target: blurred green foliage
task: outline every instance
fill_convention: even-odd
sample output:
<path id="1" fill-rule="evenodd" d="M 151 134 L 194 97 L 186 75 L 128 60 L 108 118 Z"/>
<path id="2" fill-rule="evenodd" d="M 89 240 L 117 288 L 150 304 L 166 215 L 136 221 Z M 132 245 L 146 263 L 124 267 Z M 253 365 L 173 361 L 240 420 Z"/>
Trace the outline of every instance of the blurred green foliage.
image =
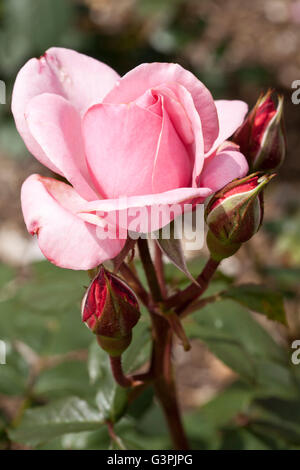
<path id="1" fill-rule="evenodd" d="M 153 398 L 153 391 L 147 388 L 134 403 L 130 404 L 130 392 L 117 386 L 112 377 L 107 356 L 98 346 L 93 336 L 80 320 L 80 300 L 88 280 L 86 274 L 57 268 L 45 261 L 34 264 L 25 276 L 16 275 L 4 265 L 0 266 L 1 287 L 0 294 L 0 335 L 8 344 L 7 364 L 0 367 L 0 393 L 10 399 L 20 397 L 13 422 L 4 412 L 0 412 L 0 444 L 4 449 L 12 441 L 29 447 L 59 449 L 152 448 L 163 449 L 171 446 L 162 414 Z M 298 366 L 293 366 L 290 359 L 291 351 L 279 346 L 238 301 L 223 299 L 198 311 L 186 320 L 186 329 L 190 337 L 204 342 L 212 352 L 234 371 L 239 379 L 201 408 L 185 414 L 186 429 L 194 449 L 240 448 L 245 449 L 281 449 L 300 448 L 300 420 L 297 413 L 300 403 L 300 376 Z M 134 372 L 150 358 L 150 331 L 148 314 L 143 312 L 142 318 L 135 329 L 133 341 L 124 357 L 125 372 Z M 223 292 L 234 298 L 231 279 L 218 275 L 205 296 L 209 297 L 219 292 Z M 168 276 L 182 286 L 186 283 L 185 275 L 168 264 Z M 118 441 L 111 441 L 106 424 L 107 419 L 114 423 Z M 200 269 L 201 261 L 196 261 L 188 266 L 192 273 Z M 247 289 L 247 303 L 252 295 Z M 269 291 L 268 302 L 273 302 Z M 277 291 L 274 298 L 279 299 Z"/>

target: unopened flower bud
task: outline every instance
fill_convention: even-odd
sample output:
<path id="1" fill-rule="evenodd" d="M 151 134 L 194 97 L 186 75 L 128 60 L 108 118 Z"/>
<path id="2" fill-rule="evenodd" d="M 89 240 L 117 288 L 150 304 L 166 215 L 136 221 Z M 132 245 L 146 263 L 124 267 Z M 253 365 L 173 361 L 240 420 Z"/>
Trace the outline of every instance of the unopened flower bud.
<path id="1" fill-rule="evenodd" d="M 247 158 L 250 169 L 256 171 L 273 171 L 281 165 L 286 155 L 286 140 L 283 119 L 283 96 L 278 96 L 277 108 L 271 96 L 273 91 L 269 90 L 267 93 L 259 98 L 256 104 L 242 125 L 236 132 L 232 140 L 240 146 L 240 150 Z"/>
<path id="2" fill-rule="evenodd" d="M 132 329 L 139 320 L 140 314 L 138 302 L 134 293 L 126 283 L 120 278 L 101 267 L 100 271 L 91 283 L 83 300 L 82 305 L 82 319 L 91 330 L 96 334 L 99 345 L 112 356 L 120 356 L 127 348 L 131 342 L 132 336 Z"/>
<path id="3" fill-rule="evenodd" d="M 214 260 L 219 262 L 226 258 L 230 257 L 238 251 L 241 246 L 241 243 L 235 243 L 225 244 L 223 243 L 215 237 L 213 233 L 209 230 L 207 234 L 206 243 L 211 256 Z"/>
<path id="4" fill-rule="evenodd" d="M 236 179 L 215 194 L 209 202 L 205 212 L 205 219 L 209 229 L 207 241 L 211 254 L 216 260 L 220 260 L 234 254 L 241 244 L 249 240 L 260 228 L 263 218 L 263 197 L 262 190 L 274 175 L 263 175 L 256 173 L 241 179 Z"/>

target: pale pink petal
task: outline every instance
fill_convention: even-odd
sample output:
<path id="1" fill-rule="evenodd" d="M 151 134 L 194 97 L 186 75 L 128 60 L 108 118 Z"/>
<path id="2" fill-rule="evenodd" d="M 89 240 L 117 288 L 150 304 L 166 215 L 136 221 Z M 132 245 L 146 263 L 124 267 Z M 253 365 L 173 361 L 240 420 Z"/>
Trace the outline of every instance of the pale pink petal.
<path id="1" fill-rule="evenodd" d="M 177 84 L 182 85 L 191 93 L 195 107 L 199 114 L 201 122 L 204 140 L 205 151 L 208 151 L 217 137 L 219 132 L 217 113 L 213 99 L 209 91 L 202 82 L 197 79 L 194 75 L 177 64 L 169 63 L 152 63 L 148 64 L 143 64 L 133 69 L 120 79 L 104 99 L 103 102 L 108 103 L 128 103 L 136 100 L 141 96 L 149 89 L 162 85 Z"/>
<path id="2" fill-rule="evenodd" d="M 230 142 L 226 142 L 216 153 L 216 154 L 205 161 L 203 170 L 201 174 L 199 184 L 203 186 L 211 188 L 213 192 L 217 191 L 236 178 L 244 177 L 248 172 L 249 167 L 246 158 L 238 150 L 238 146 L 236 146 Z"/>
<path id="3" fill-rule="evenodd" d="M 59 48 L 51 48 L 39 59 L 32 59 L 27 62 L 18 74 L 15 82 L 12 99 L 12 110 L 15 120 L 17 128 L 25 143 L 29 151 L 47 167 L 56 172 L 61 174 L 61 172 L 47 157 L 39 145 L 31 135 L 24 116 L 25 110 L 30 100 L 37 95 L 44 93 L 52 93 L 60 95 L 71 101 L 71 102 L 82 115 L 92 104 L 99 103 L 112 87 L 119 76 L 108 66 L 94 59 L 69 49 Z"/>
<path id="4" fill-rule="evenodd" d="M 104 214 L 114 221 L 119 227 L 142 233 L 152 232 L 167 224 L 183 212 L 191 210 L 195 203 L 203 203 L 206 198 L 212 194 L 211 188 L 180 188 L 158 194 L 153 194 L 138 196 L 124 197 L 117 199 L 110 199 L 87 202 L 80 210 L 78 214 L 82 219 L 87 221 L 96 225 L 102 225 L 102 218 Z M 138 220 L 139 224 L 138 229 L 132 230 L 132 221 Z M 189 205 L 185 208 L 184 204 Z"/>
<path id="5" fill-rule="evenodd" d="M 186 148 L 177 133 L 170 119 L 169 114 L 164 107 L 164 98 L 162 98 L 163 119 L 162 123 L 162 127 L 156 154 L 152 178 L 153 184 L 153 192 L 158 193 L 182 187 L 188 187 L 191 182 L 193 163 L 190 158 Z"/>
<path id="6" fill-rule="evenodd" d="M 47 157 L 60 171 L 82 197 L 88 200 L 92 200 L 98 198 L 97 193 L 91 188 L 93 187 L 86 163 L 82 133 L 81 128 L 81 120 L 80 116 L 71 103 L 61 96 L 52 94 L 45 93 L 32 99 L 26 109 L 26 118 L 30 132 L 36 141 L 43 150 Z"/>
<path id="7" fill-rule="evenodd" d="M 233 135 L 234 133 L 243 122 L 248 111 L 248 106 L 245 102 L 237 100 L 216 100 L 215 103 L 217 109 L 219 121 L 219 135 L 208 153 L 210 155 L 225 141 Z"/>
<path id="8" fill-rule="evenodd" d="M 149 90 L 148 90 L 136 100 L 135 99 L 135 104 L 154 113 L 161 117 L 162 117 L 162 111 L 161 98 L 160 93 L 157 93 L 155 89 L 151 89 Z"/>
<path id="9" fill-rule="evenodd" d="M 128 196 L 152 193 L 152 175 L 158 141 L 162 125 L 162 118 L 155 114 L 133 103 L 129 105 L 125 104 L 116 105 L 100 104 L 89 109 L 83 120 L 83 131 L 87 161 L 94 179 L 94 183 L 98 190 L 104 197 L 113 198 L 126 195 Z"/>
<path id="10" fill-rule="evenodd" d="M 102 228 L 84 222 L 75 214 L 85 202 L 75 191 L 71 186 L 51 178 L 45 178 L 38 175 L 31 175 L 23 184 L 21 194 L 22 208 L 25 221 L 28 230 L 32 235 L 36 234 L 40 248 L 47 259 L 58 266 L 65 268 L 77 270 L 86 270 L 95 267 L 103 262 L 116 256 L 121 250 L 126 240 L 101 239 Z"/>
<path id="11" fill-rule="evenodd" d="M 109 66 L 95 59 L 75 51 L 63 48 L 53 48 L 47 49 L 47 51 L 44 56 L 45 63 L 57 80 L 62 88 L 64 95 L 75 107 L 83 115 L 87 109 L 94 104 L 101 102 L 104 97 L 111 89 L 120 76 Z"/>
<path id="12" fill-rule="evenodd" d="M 84 209 L 85 212 L 100 211 L 108 212 L 116 210 L 121 210 L 129 208 L 157 205 L 171 204 L 175 204 L 187 201 L 196 198 L 205 198 L 212 194 L 211 188 L 202 187 L 200 188 L 180 188 L 168 191 L 158 194 L 152 194 L 126 197 L 126 196 L 115 199 L 107 199 L 92 201 L 84 203 L 80 210 Z"/>
<path id="13" fill-rule="evenodd" d="M 169 84 L 168 87 L 163 85 L 152 90 L 152 93 L 156 93 L 163 97 L 164 101 L 164 108 L 168 115 L 170 120 L 183 143 L 190 157 L 190 161 L 193 167 L 192 176 L 192 180 L 190 180 L 190 185 L 196 186 L 196 178 L 201 172 L 204 160 L 204 145 L 203 141 L 202 128 L 199 115 L 195 107 L 193 99 L 191 95 L 186 88 L 178 84 Z M 189 184 L 181 184 L 181 186 L 187 185 Z"/>
<path id="14" fill-rule="evenodd" d="M 176 84 L 171 84 L 168 86 L 162 85 L 148 90 L 140 97 L 135 102 L 136 104 L 162 117 L 163 113 L 162 102 L 163 99 L 164 110 L 169 114 L 170 119 L 180 138 L 184 144 L 189 145 L 194 142 L 194 134 L 191 119 L 190 121 L 189 113 L 190 109 L 185 109 L 185 100 L 189 95 L 193 108 L 194 112 L 197 116 L 200 124 L 200 119 L 193 102 L 190 94 L 183 86 Z M 181 101 L 183 97 L 183 102 Z"/>

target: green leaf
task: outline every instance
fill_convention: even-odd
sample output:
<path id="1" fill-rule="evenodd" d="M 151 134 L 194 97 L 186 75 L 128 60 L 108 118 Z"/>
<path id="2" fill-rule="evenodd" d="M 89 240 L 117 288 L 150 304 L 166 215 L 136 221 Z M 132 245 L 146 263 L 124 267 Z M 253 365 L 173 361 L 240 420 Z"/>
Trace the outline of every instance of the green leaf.
<path id="1" fill-rule="evenodd" d="M 132 429 L 131 436 L 129 429 L 125 434 L 123 439 L 126 443 L 128 447 L 132 448 L 155 449 L 171 449 L 172 445 L 170 441 L 170 437 L 163 412 L 160 405 L 154 400 L 150 408 L 148 408 L 146 412 L 136 420 L 136 424 L 134 429 Z M 120 433 L 121 437 L 123 435 L 121 431 Z"/>
<path id="2" fill-rule="evenodd" d="M 34 394 L 49 399 L 49 398 L 54 399 L 65 397 L 69 395 L 75 395 L 84 398 L 90 397 L 95 391 L 95 387 L 88 386 L 89 380 L 86 364 L 85 362 L 79 362 L 78 360 L 74 361 L 67 361 L 49 369 L 43 371 L 38 377 L 34 386 Z"/>
<path id="3" fill-rule="evenodd" d="M 62 399 L 47 405 L 26 410 L 20 426 L 16 429 L 10 430 L 9 435 L 13 441 L 33 446 L 44 442 L 66 433 L 97 429 L 104 423 L 104 419 L 98 410 L 91 408 L 87 402 L 76 397 L 70 397 L 72 398 Z"/>
<path id="4" fill-rule="evenodd" d="M 242 428 L 235 428 L 226 430 L 226 432 L 223 432 L 222 441 L 219 450 L 276 450 L 279 448 L 272 442 L 267 442 L 271 440 L 264 436 L 257 435 L 250 429 L 240 427 Z"/>
<path id="5" fill-rule="evenodd" d="M 110 443 L 110 435 L 109 437 L 107 426 L 102 426 L 99 430 L 93 431 L 86 431 L 77 433 L 73 433 L 64 435 L 61 439 L 61 445 L 64 450 L 108 450 Z M 50 449 L 54 448 L 51 445 Z"/>
<path id="6" fill-rule="evenodd" d="M 32 348 L 36 353 L 45 354 L 58 354 L 79 349 L 87 348 L 90 343 L 91 337 L 90 331 L 82 325 L 80 313 L 80 305 L 81 299 L 84 294 L 84 285 L 88 283 L 88 278 L 86 272 L 77 272 L 58 268 L 47 262 L 41 262 L 31 265 L 30 274 L 24 283 L 14 282 L 13 289 L 9 290 L 4 286 L 0 291 L 0 325 L 1 337 L 10 340 L 20 340 Z"/>
<path id="7" fill-rule="evenodd" d="M 188 277 L 192 282 L 197 283 L 189 271 L 186 262 L 184 253 L 182 247 L 181 238 L 176 238 L 175 227 L 174 221 L 168 225 L 170 233 L 168 238 L 163 238 L 164 228 L 159 231 L 159 235 L 156 242 L 162 251 L 172 263 Z"/>
<path id="8" fill-rule="evenodd" d="M 217 431 L 219 428 L 229 424 L 240 413 L 247 413 L 252 400 L 255 396 L 255 390 L 242 382 L 236 382 L 234 383 L 211 400 L 194 413 L 190 413 L 185 417 L 185 421 L 190 434 L 194 437 L 201 437 L 211 430 Z"/>
<path id="9" fill-rule="evenodd" d="M 284 310 L 283 295 L 279 292 L 261 285 L 251 284 L 241 284 L 243 285 L 231 286 L 229 289 L 222 293 L 222 297 L 232 299 L 254 311 L 266 315 L 269 319 L 277 321 L 286 325 L 285 311 Z"/>
<path id="10" fill-rule="evenodd" d="M 126 413 L 136 419 L 140 419 L 144 414 L 148 412 L 149 408 L 153 405 L 154 397 L 154 392 L 153 387 L 148 387 L 144 390 L 143 390 L 135 400 L 131 402 Z"/>
<path id="11" fill-rule="evenodd" d="M 196 448 L 209 449 L 218 449 L 221 445 L 221 440 L 224 428 L 233 424 L 237 416 L 241 414 L 247 414 L 251 403 L 255 395 L 255 390 L 248 385 L 241 382 L 235 382 L 226 389 L 213 398 L 199 409 L 189 413 L 184 418 L 184 422 L 188 435 L 190 441 L 193 442 Z"/>
<path id="12" fill-rule="evenodd" d="M 269 435 L 274 437 L 282 439 L 291 444 L 300 445 L 300 398 L 292 400 L 285 400 L 278 397 L 262 399 L 255 400 L 255 420 L 253 423 L 253 427 L 261 432 L 265 435 Z"/>
<path id="13" fill-rule="evenodd" d="M 185 426 L 190 440 L 196 448 L 215 449 L 279 449 L 290 448 L 290 443 L 297 444 L 299 439 L 299 402 L 295 401 L 270 399 L 258 399 L 259 392 L 256 388 L 241 382 L 235 382 L 204 405 L 198 410 L 185 416 Z"/>
<path id="14" fill-rule="evenodd" d="M 191 336 L 198 338 L 205 342 L 211 351 L 245 380 L 254 387 L 257 387 L 262 395 L 269 396 L 275 394 L 286 397 L 294 396 L 298 393 L 288 354 L 285 350 L 278 346 L 267 332 L 254 319 L 245 309 L 234 302 L 229 300 L 223 300 L 207 306 L 195 314 L 195 323 L 186 324 Z"/>
<path id="15" fill-rule="evenodd" d="M 144 431 L 144 426 L 140 426 L 135 420 L 125 417 L 120 420 L 114 427 L 114 431 L 119 440 L 119 444 L 128 450 L 159 449 L 164 450 L 172 447 L 169 440 L 168 433 L 163 431 L 160 425 L 161 421 L 153 420 L 153 426 L 151 435 Z M 120 448 L 116 442 L 112 442 L 108 434 L 107 427 L 103 427 L 98 430 L 64 435 L 62 439 L 62 448 L 70 450 L 111 450 Z M 153 416 L 157 417 L 156 409 L 159 405 L 155 405 Z M 162 421 L 164 420 L 162 415 Z"/>

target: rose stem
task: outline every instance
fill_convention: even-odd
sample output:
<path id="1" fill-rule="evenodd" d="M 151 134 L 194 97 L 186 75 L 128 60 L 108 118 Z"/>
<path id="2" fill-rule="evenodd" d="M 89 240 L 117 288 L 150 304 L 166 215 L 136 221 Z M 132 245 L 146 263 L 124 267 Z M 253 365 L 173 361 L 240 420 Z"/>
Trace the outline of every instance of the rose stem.
<path id="1" fill-rule="evenodd" d="M 122 450 L 126 450 L 126 449 L 123 444 L 123 443 L 120 438 L 116 435 L 114 430 L 114 426 L 112 422 L 108 420 L 107 422 L 106 422 L 109 435 L 111 439 L 111 441 L 115 442 L 118 447 Z"/>
<path id="2" fill-rule="evenodd" d="M 153 347 L 150 372 L 154 379 L 154 387 L 155 393 L 162 407 L 173 443 L 175 449 L 182 450 L 188 449 L 188 443 L 185 434 L 178 405 L 172 365 L 171 361 L 172 343 L 172 331 L 168 321 L 162 316 L 154 313 L 150 309 L 153 329 Z M 147 240 L 139 239 L 138 246 L 141 259 L 152 295 L 155 302 L 162 302 L 162 295 L 150 254 Z"/>
<path id="3" fill-rule="evenodd" d="M 138 242 L 138 247 L 140 256 L 150 290 L 152 294 L 153 300 L 156 302 L 162 302 L 162 295 L 160 287 L 150 253 L 147 240 L 145 239 L 139 238 L 137 244 Z"/>
<path id="4" fill-rule="evenodd" d="M 134 385 L 134 382 L 132 378 L 128 377 L 125 376 L 122 367 L 121 356 L 114 357 L 110 356 L 110 360 L 111 368 L 115 381 L 122 387 L 126 387 L 124 388 L 130 387 Z"/>
<path id="5" fill-rule="evenodd" d="M 153 348 L 151 368 L 155 377 L 154 384 L 155 393 L 162 407 L 173 443 L 174 449 L 179 450 L 186 450 L 189 448 L 182 422 L 177 399 L 176 389 L 171 360 L 172 344 L 172 331 L 167 321 L 162 317 L 158 315 L 152 315 L 154 341 L 153 339 Z"/>
<path id="6" fill-rule="evenodd" d="M 180 314 L 187 306 L 191 302 L 204 293 L 208 286 L 220 263 L 220 262 L 214 260 L 210 257 L 203 269 L 200 275 L 196 279 L 199 285 L 199 287 L 194 283 L 190 284 L 187 288 L 177 293 L 165 300 L 164 306 L 168 309 L 174 307 L 177 313 Z"/>
<path id="7" fill-rule="evenodd" d="M 157 277 L 160 287 L 163 299 L 167 297 L 167 291 L 165 282 L 164 271 L 164 267 L 162 257 L 162 252 L 159 246 L 155 242 L 155 266 Z"/>

